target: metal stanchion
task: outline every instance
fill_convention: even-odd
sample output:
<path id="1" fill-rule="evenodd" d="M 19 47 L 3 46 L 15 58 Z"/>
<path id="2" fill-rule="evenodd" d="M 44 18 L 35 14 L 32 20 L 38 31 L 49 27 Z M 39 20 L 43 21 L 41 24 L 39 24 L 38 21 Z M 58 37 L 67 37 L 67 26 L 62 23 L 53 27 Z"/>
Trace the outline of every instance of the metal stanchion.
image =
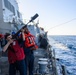
<path id="1" fill-rule="evenodd" d="M 67 75 L 67 71 L 65 66 L 63 65 L 61 65 L 62 69 L 62 73 L 63 75 Z"/>

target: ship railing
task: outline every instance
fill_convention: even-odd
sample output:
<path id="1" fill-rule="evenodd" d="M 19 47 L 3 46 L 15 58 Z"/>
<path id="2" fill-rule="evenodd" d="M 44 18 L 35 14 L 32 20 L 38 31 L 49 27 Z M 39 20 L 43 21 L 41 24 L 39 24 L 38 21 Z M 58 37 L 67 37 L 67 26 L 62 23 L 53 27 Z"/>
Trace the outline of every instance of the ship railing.
<path id="1" fill-rule="evenodd" d="M 59 63 L 60 67 L 60 72 L 61 74 L 60 75 L 69 75 L 67 73 L 66 66 L 60 63 L 59 59 L 56 59 L 55 55 L 56 57 L 55 50 L 51 50 L 50 48 L 51 54 L 51 56 L 50 54 L 52 61 L 52 67 L 54 75 L 59 75 L 58 71 L 57 66 L 57 61 Z"/>
<path id="2" fill-rule="evenodd" d="M 65 67 L 65 65 L 61 65 L 62 69 L 62 73 L 63 75 L 67 75 L 66 65 Z"/>

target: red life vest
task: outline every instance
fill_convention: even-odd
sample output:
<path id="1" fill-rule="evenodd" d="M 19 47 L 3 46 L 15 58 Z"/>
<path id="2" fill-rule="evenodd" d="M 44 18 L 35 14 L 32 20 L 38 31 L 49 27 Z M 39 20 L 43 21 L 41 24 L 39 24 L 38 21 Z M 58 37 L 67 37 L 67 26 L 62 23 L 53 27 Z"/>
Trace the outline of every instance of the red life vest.
<path id="1" fill-rule="evenodd" d="M 4 37 L 2 36 L 4 35 L 0 34 L 0 38 Z"/>
<path id="2" fill-rule="evenodd" d="M 35 43 L 35 38 L 32 34 L 28 33 L 29 34 L 25 34 L 25 46 L 26 48 L 34 46 L 37 47 Z"/>
<path id="3" fill-rule="evenodd" d="M 18 41 L 14 41 L 13 44 L 11 45 L 11 48 L 8 48 L 8 60 L 9 60 L 9 63 L 13 63 L 20 60 L 23 60 L 25 58 L 24 51 L 23 51 L 23 48 L 22 48 L 19 46 Z M 13 48 L 11 49 L 11 48 Z"/>

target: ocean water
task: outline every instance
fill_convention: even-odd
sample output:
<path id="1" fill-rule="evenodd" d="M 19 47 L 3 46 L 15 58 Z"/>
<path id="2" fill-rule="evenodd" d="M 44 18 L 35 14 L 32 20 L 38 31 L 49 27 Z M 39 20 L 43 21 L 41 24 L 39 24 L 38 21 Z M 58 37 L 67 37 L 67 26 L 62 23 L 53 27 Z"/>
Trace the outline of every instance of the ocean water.
<path id="1" fill-rule="evenodd" d="M 52 49 L 54 49 L 56 54 L 56 58 L 59 58 L 59 61 L 60 63 L 65 65 L 68 73 L 68 75 L 76 75 L 76 36 L 48 36 L 49 41 L 52 46 Z"/>

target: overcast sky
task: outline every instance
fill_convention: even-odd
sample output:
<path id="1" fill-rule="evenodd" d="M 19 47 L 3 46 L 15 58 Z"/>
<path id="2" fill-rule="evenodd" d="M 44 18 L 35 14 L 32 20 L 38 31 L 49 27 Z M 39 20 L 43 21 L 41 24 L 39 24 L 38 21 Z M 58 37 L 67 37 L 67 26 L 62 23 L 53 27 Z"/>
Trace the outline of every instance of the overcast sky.
<path id="1" fill-rule="evenodd" d="M 38 20 L 39 18 L 39 27 L 42 27 L 46 30 L 44 31 L 48 31 L 48 34 L 53 35 L 76 35 L 76 0 L 18 0 L 20 12 L 22 13 L 23 19 L 29 20 L 31 16 L 32 17 L 35 13 L 38 13 L 39 15 Z M 35 21 L 36 23 L 36 20 Z"/>

